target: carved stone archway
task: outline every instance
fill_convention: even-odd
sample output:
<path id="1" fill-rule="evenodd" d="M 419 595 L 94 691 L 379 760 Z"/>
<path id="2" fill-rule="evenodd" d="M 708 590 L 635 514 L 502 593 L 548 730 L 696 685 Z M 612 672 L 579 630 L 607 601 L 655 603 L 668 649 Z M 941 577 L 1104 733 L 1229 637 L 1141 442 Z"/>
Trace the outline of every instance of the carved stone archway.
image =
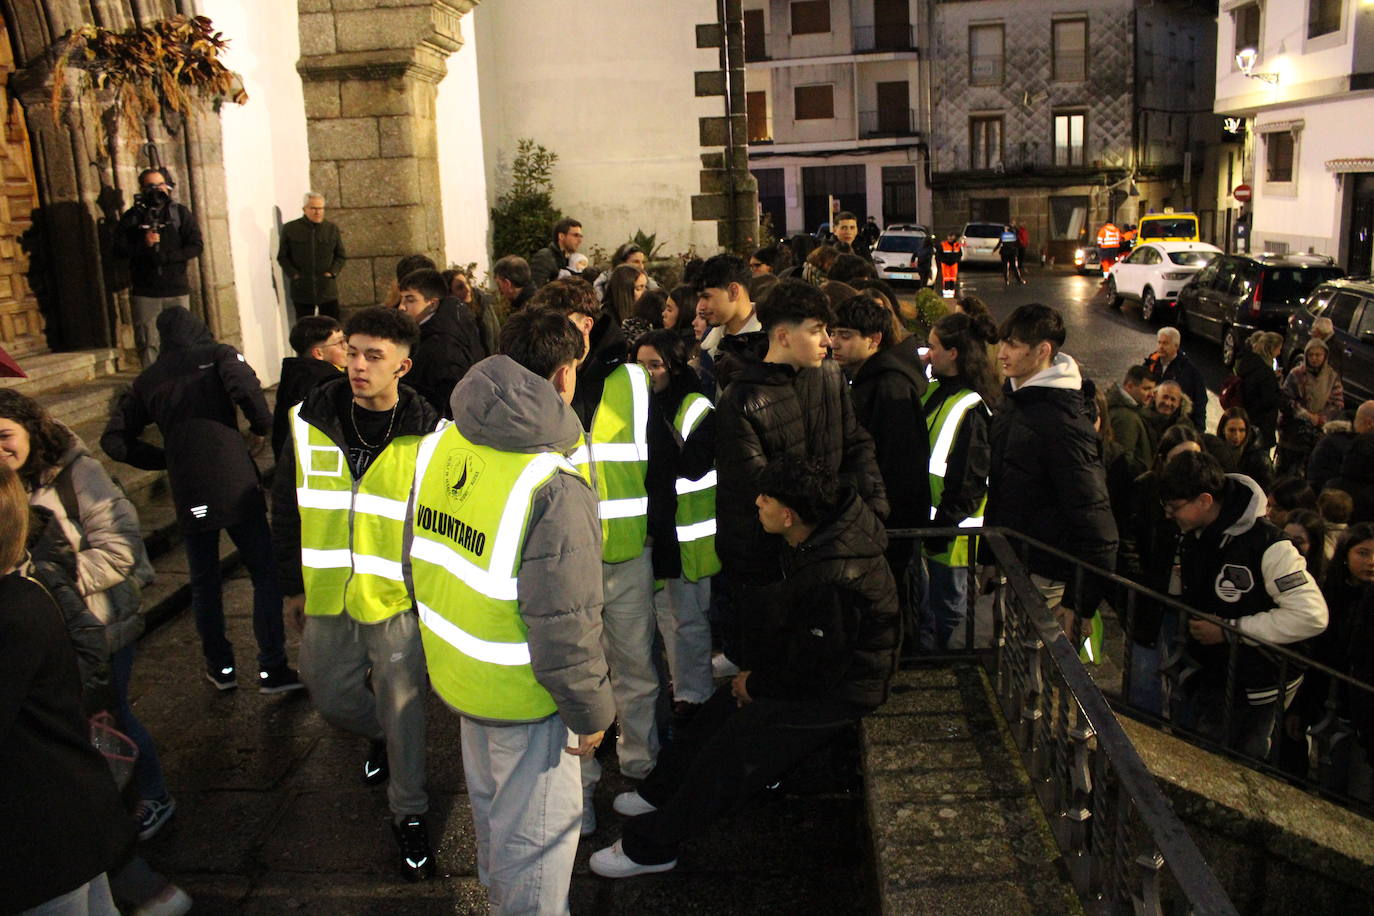
<path id="1" fill-rule="evenodd" d="M 480 0 L 413 0 L 363 9 L 357 3 L 326 0 L 298 0 L 301 57 L 297 67 L 303 81 L 313 188 L 328 198 L 331 219 L 340 225 L 348 244 L 349 268 L 340 276 L 340 299 L 344 306 L 373 304 L 383 299 L 393 279 L 396 261 L 407 255 L 423 252 L 442 265 L 444 242 L 435 119 L 436 88 L 446 73 L 445 58 L 463 45 L 458 20 Z"/>

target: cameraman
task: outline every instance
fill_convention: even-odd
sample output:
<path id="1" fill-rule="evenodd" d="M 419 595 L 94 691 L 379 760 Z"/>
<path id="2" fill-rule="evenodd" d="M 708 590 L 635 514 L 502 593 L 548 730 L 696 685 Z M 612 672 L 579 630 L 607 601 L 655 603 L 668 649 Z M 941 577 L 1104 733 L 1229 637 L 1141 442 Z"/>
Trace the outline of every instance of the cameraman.
<path id="1" fill-rule="evenodd" d="M 150 366 L 159 354 L 159 338 L 155 323 L 162 309 L 178 306 L 189 308 L 189 287 L 186 274 L 187 261 L 200 255 L 204 246 L 201 233 L 191 212 L 171 199 L 172 180 L 163 169 L 150 168 L 141 172 L 138 178 L 140 189 L 131 208 L 121 216 L 114 238 L 114 256 L 129 260 L 132 285 L 132 303 L 136 342 L 144 367 Z"/>

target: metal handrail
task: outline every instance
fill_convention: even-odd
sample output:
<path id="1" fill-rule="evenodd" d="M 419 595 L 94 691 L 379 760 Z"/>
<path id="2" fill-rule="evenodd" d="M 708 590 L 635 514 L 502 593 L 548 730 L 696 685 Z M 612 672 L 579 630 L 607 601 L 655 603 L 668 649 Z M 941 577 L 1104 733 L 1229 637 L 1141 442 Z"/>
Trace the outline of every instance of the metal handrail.
<path id="1" fill-rule="evenodd" d="M 1013 600 L 994 604 L 994 646 L 990 662 L 1002 705 L 1081 900 L 1102 912 L 1162 913 L 1159 876 L 1166 867 L 1192 913 L 1233 915 L 1237 911 L 1116 718 L 1107 700 L 1079 659 L 1076 648 L 1066 636 L 1001 529 L 928 528 L 889 530 L 889 537 L 946 538 L 974 535 L 983 540 Z M 1140 838 L 1132 828 L 1133 814 L 1149 840 L 1141 852 L 1132 853 Z M 973 615 L 969 614 L 965 627 L 972 646 Z"/>

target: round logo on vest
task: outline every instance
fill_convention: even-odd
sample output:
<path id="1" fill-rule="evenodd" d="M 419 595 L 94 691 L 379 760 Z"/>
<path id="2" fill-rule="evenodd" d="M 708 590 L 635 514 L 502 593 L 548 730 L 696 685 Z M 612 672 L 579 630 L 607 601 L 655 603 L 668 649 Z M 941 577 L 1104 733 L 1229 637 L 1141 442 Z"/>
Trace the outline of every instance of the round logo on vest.
<path id="1" fill-rule="evenodd" d="M 1228 564 L 1222 568 L 1215 582 L 1215 592 L 1221 600 L 1230 603 L 1237 603 L 1242 596 L 1252 590 L 1254 586 L 1254 579 L 1251 570 L 1244 566 Z"/>
<path id="2" fill-rule="evenodd" d="M 445 483 L 449 498 L 454 506 L 461 506 L 473 491 L 475 485 L 482 475 L 485 465 L 483 459 L 469 449 L 452 449 L 448 456 L 445 473 Z"/>

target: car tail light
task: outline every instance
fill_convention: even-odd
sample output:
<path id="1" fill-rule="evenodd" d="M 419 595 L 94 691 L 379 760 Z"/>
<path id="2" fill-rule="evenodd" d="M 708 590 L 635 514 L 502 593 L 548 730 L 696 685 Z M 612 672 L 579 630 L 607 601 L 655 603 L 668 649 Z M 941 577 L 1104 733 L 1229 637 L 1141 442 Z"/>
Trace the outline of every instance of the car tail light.
<path id="1" fill-rule="evenodd" d="M 1192 275 L 1191 272 L 1183 271 L 1178 272 L 1172 272 L 1161 274 L 1162 279 L 1177 281 L 1185 279 Z"/>
<path id="2" fill-rule="evenodd" d="M 1252 299 L 1250 306 L 1250 318 L 1257 319 L 1261 316 L 1262 290 L 1264 274 L 1261 270 L 1255 283 Z"/>

